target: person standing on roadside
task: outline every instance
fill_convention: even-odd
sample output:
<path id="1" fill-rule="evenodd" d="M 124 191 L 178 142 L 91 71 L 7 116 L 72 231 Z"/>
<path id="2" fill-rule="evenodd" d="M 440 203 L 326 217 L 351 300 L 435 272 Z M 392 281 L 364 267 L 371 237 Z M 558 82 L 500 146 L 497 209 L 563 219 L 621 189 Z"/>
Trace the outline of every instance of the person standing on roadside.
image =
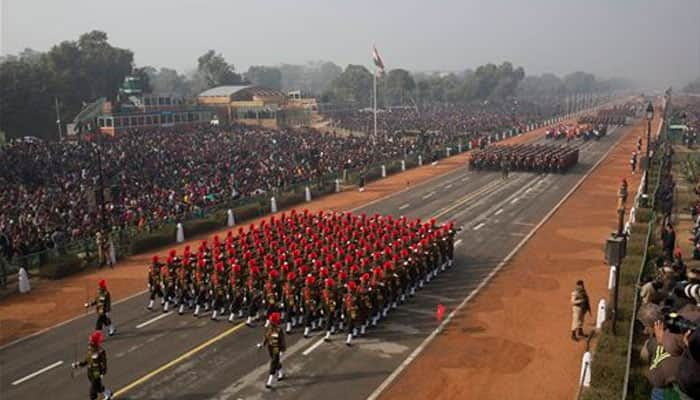
<path id="1" fill-rule="evenodd" d="M 571 336 L 572 340 L 577 341 L 581 338 L 585 338 L 586 336 L 583 331 L 583 325 L 586 312 L 590 313 L 590 302 L 582 280 L 578 280 L 574 289 L 571 294 L 572 315 Z"/>

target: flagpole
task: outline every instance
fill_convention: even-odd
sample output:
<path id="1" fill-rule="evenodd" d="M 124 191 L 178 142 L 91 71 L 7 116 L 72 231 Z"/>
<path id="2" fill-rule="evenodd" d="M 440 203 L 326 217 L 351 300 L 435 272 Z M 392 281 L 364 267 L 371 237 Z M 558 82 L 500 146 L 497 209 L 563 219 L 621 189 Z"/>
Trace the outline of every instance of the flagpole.
<path id="1" fill-rule="evenodd" d="M 373 144 L 376 144 L 377 130 L 377 71 L 375 67 L 375 72 L 373 76 L 373 99 L 374 97 L 373 106 L 373 141 L 372 139 Z"/>

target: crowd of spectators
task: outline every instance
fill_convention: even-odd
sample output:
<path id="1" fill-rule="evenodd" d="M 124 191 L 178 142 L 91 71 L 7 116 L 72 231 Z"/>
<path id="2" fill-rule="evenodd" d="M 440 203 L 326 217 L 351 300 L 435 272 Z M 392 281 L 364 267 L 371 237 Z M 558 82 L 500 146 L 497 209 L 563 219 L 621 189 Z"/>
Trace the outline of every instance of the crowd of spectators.
<path id="1" fill-rule="evenodd" d="M 469 134 L 474 135 L 496 132 L 505 128 L 523 128 L 529 123 L 536 122 L 552 115 L 546 115 L 535 103 L 513 100 L 505 102 L 485 102 L 465 104 L 428 104 L 419 108 L 411 107 L 392 108 L 387 110 L 379 110 L 377 117 L 377 131 L 385 134 L 402 136 L 407 133 L 416 132 L 433 132 L 448 138 L 453 138 Z M 373 133 L 374 118 L 372 110 L 361 110 L 334 112 L 326 116 L 333 121 L 333 126 L 357 132 Z"/>
<path id="2" fill-rule="evenodd" d="M 104 137 L 99 146 L 95 140 L 56 143 L 37 141 L 17 141 L 0 149 L 0 185 L 3 189 L 0 193 L 0 246 L 6 257 L 16 254 L 22 255 L 61 245 L 72 240 L 94 237 L 101 223 L 101 216 L 89 200 L 89 193 L 99 186 L 97 155 L 100 149 L 105 188 L 117 187 L 119 196 L 106 206 L 106 219 L 110 226 L 154 227 L 177 219 L 227 199 L 244 197 L 269 192 L 273 189 L 310 181 L 348 169 L 360 168 L 422 151 L 433 141 L 398 140 L 394 137 L 378 137 L 370 146 L 366 135 L 343 136 L 321 133 L 310 128 L 290 130 L 280 129 L 276 130 L 237 124 L 225 126 L 133 131 L 116 137 Z"/>

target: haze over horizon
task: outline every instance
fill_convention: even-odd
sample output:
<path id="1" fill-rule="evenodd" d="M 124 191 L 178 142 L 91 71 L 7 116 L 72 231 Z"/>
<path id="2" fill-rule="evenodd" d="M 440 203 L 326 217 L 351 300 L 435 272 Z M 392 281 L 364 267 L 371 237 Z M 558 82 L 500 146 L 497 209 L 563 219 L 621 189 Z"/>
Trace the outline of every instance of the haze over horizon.
<path id="1" fill-rule="evenodd" d="M 212 0 L 175 2 L 166 0 L 106 2 L 76 0 L 69 3 L 34 0 L 1 0 L 0 55 L 16 54 L 27 48 L 43 51 L 64 40 L 76 40 L 81 33 L 100 29 L 108 34 L 110 44 L 133 50 L 137 66 L 170 67 L 184 72 L 196 68 L 196 58 L 210 49 L 220 52 L 242 73 L 251 65 L 303 64 L 315 60 L 327 60 L 344 67 L 348 64 L 371 65 L 371 45 L 375 42 L 388 68 L 402 68 L 414 71 L 460 71 L 489 62 L 510 61 L 525 68 L 527 74 L 550 72 L 562 75 L 582 69 L 602 77 L 624 77 L 643 85 L 661 88 L 670 85 L 681 86 L 700 75 L 700 0 L 678 0 L 668 3 L 649 0 L 592 0 L 587 2 L 536 0 L 525 3 L 510 0 L 478 1 L 437 1 L 429 5 L 413 0 L 376 3 L 366 0 L 350 2 L 308 0 L 268 3 L 256 2 L 237 4 Z"/>

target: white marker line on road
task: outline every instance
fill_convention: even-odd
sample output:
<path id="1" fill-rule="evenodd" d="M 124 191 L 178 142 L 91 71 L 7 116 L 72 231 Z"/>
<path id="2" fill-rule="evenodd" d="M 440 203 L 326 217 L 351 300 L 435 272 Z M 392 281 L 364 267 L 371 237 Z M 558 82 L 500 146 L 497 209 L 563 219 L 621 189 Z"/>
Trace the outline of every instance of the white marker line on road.
<path id="1" fill-rule="evenodd" d="M 496 211 L 494 215 L 496 216 L 501 214 L 504 210 L 505 209 L 498 209 L 500 210 Z"/>
<path id="2" fill-rule="evenodd" d="M 307 356 L 318 347 L 322 344 L 324 343 L 324 339 L 321 339 L 319 340 L 307 349 L 304 351 L 302 353 L 303 356 Z"/>
<path id="3" fill-rule="evenodd" d="M 411 204 L 407 203 L 402 205 L 399 207 L 399 210 L 403 210 L 409 207 L 410 205 Z"/>
<path id="4" fill-rule="evenodd" d="M 433 192 L 431 192 L 427 194 L 422 197 L 423 199 L 427 199 L 431 197 L 435 194 L 434 190 Z"/>
<path id="5" fill-rule="evenodd" d="M 484 225 L 485 227 L 486 223 L 483 223 L 483 222 L 479 224 L 474 227 L 473 230 L 476 230 L 474 231 L 481 229 Z"/>
<path id="6" fill-rule="evenodd" d="M 463 182 L 464 182 L 468 180 L 469 178 L 470 177 L 465 177 L 460 180 Z"/>
<path id="7" fill-rule="evenodd" d="M 463 240 L 461 239 L 459 239 L 455 241 L 454 246 L 455 248 L 459 246 L 462 242 Z"/>
<path id="8" fill-rule="evenodd" d="M 470 293 L 440 324 L 381 384 L 367 397 L 367 400 L 376 400 L 408 366 L 437 336 L 450 322 L 454 317 L 471 299 L 477 295 L 480 291 L 510 260 L 528 241 L 552 216 L 571 195 L 581 186 L 584 181 L 607 157 L 620 143 L 625 136 L 621 136 L 602 156 L 585 175 L 581 177 L 571 189 L 544 217 L 489 274 L 480 283 L 475 290 Z"/>
<path id="9" fill-rule="evenodd" d="M 516 197 L 517 198 L 515 198 L 509 203 L 512 204 L 516 203 L 516 202 L 520 199 Z"/>
<path id="10" fill-rule="evenodd" d="M 526 193 L 528 193 L 532 191 L 532 188 L 528 188 L 526 191 Z"/>
<path id="11" fill-rule="evenodd" d="M 14 386 L 18 385 L 35 377 L 41 374 L 59 366 L 63 364 L 65 362 L 63 361 L 58 361 L 54 363 L 37 371 L 26 376 L 20 379 L 14 381 L 12 384 Z"/>
<path id="12" fill-rule="evenodd" d="M 453 184 L 449 184 L 445 186 L 445 189 L 449 189 L 452 188 Z"/>
<path id="13" fill-rule="evenodd" d="M 140 329 L 153 323 L 168 316 L 172 314 L 172 312 L 167 312 L 169 313 L 164 313 L 158 316 L 144 322 L 136 326 L 136 329 Z"/>

